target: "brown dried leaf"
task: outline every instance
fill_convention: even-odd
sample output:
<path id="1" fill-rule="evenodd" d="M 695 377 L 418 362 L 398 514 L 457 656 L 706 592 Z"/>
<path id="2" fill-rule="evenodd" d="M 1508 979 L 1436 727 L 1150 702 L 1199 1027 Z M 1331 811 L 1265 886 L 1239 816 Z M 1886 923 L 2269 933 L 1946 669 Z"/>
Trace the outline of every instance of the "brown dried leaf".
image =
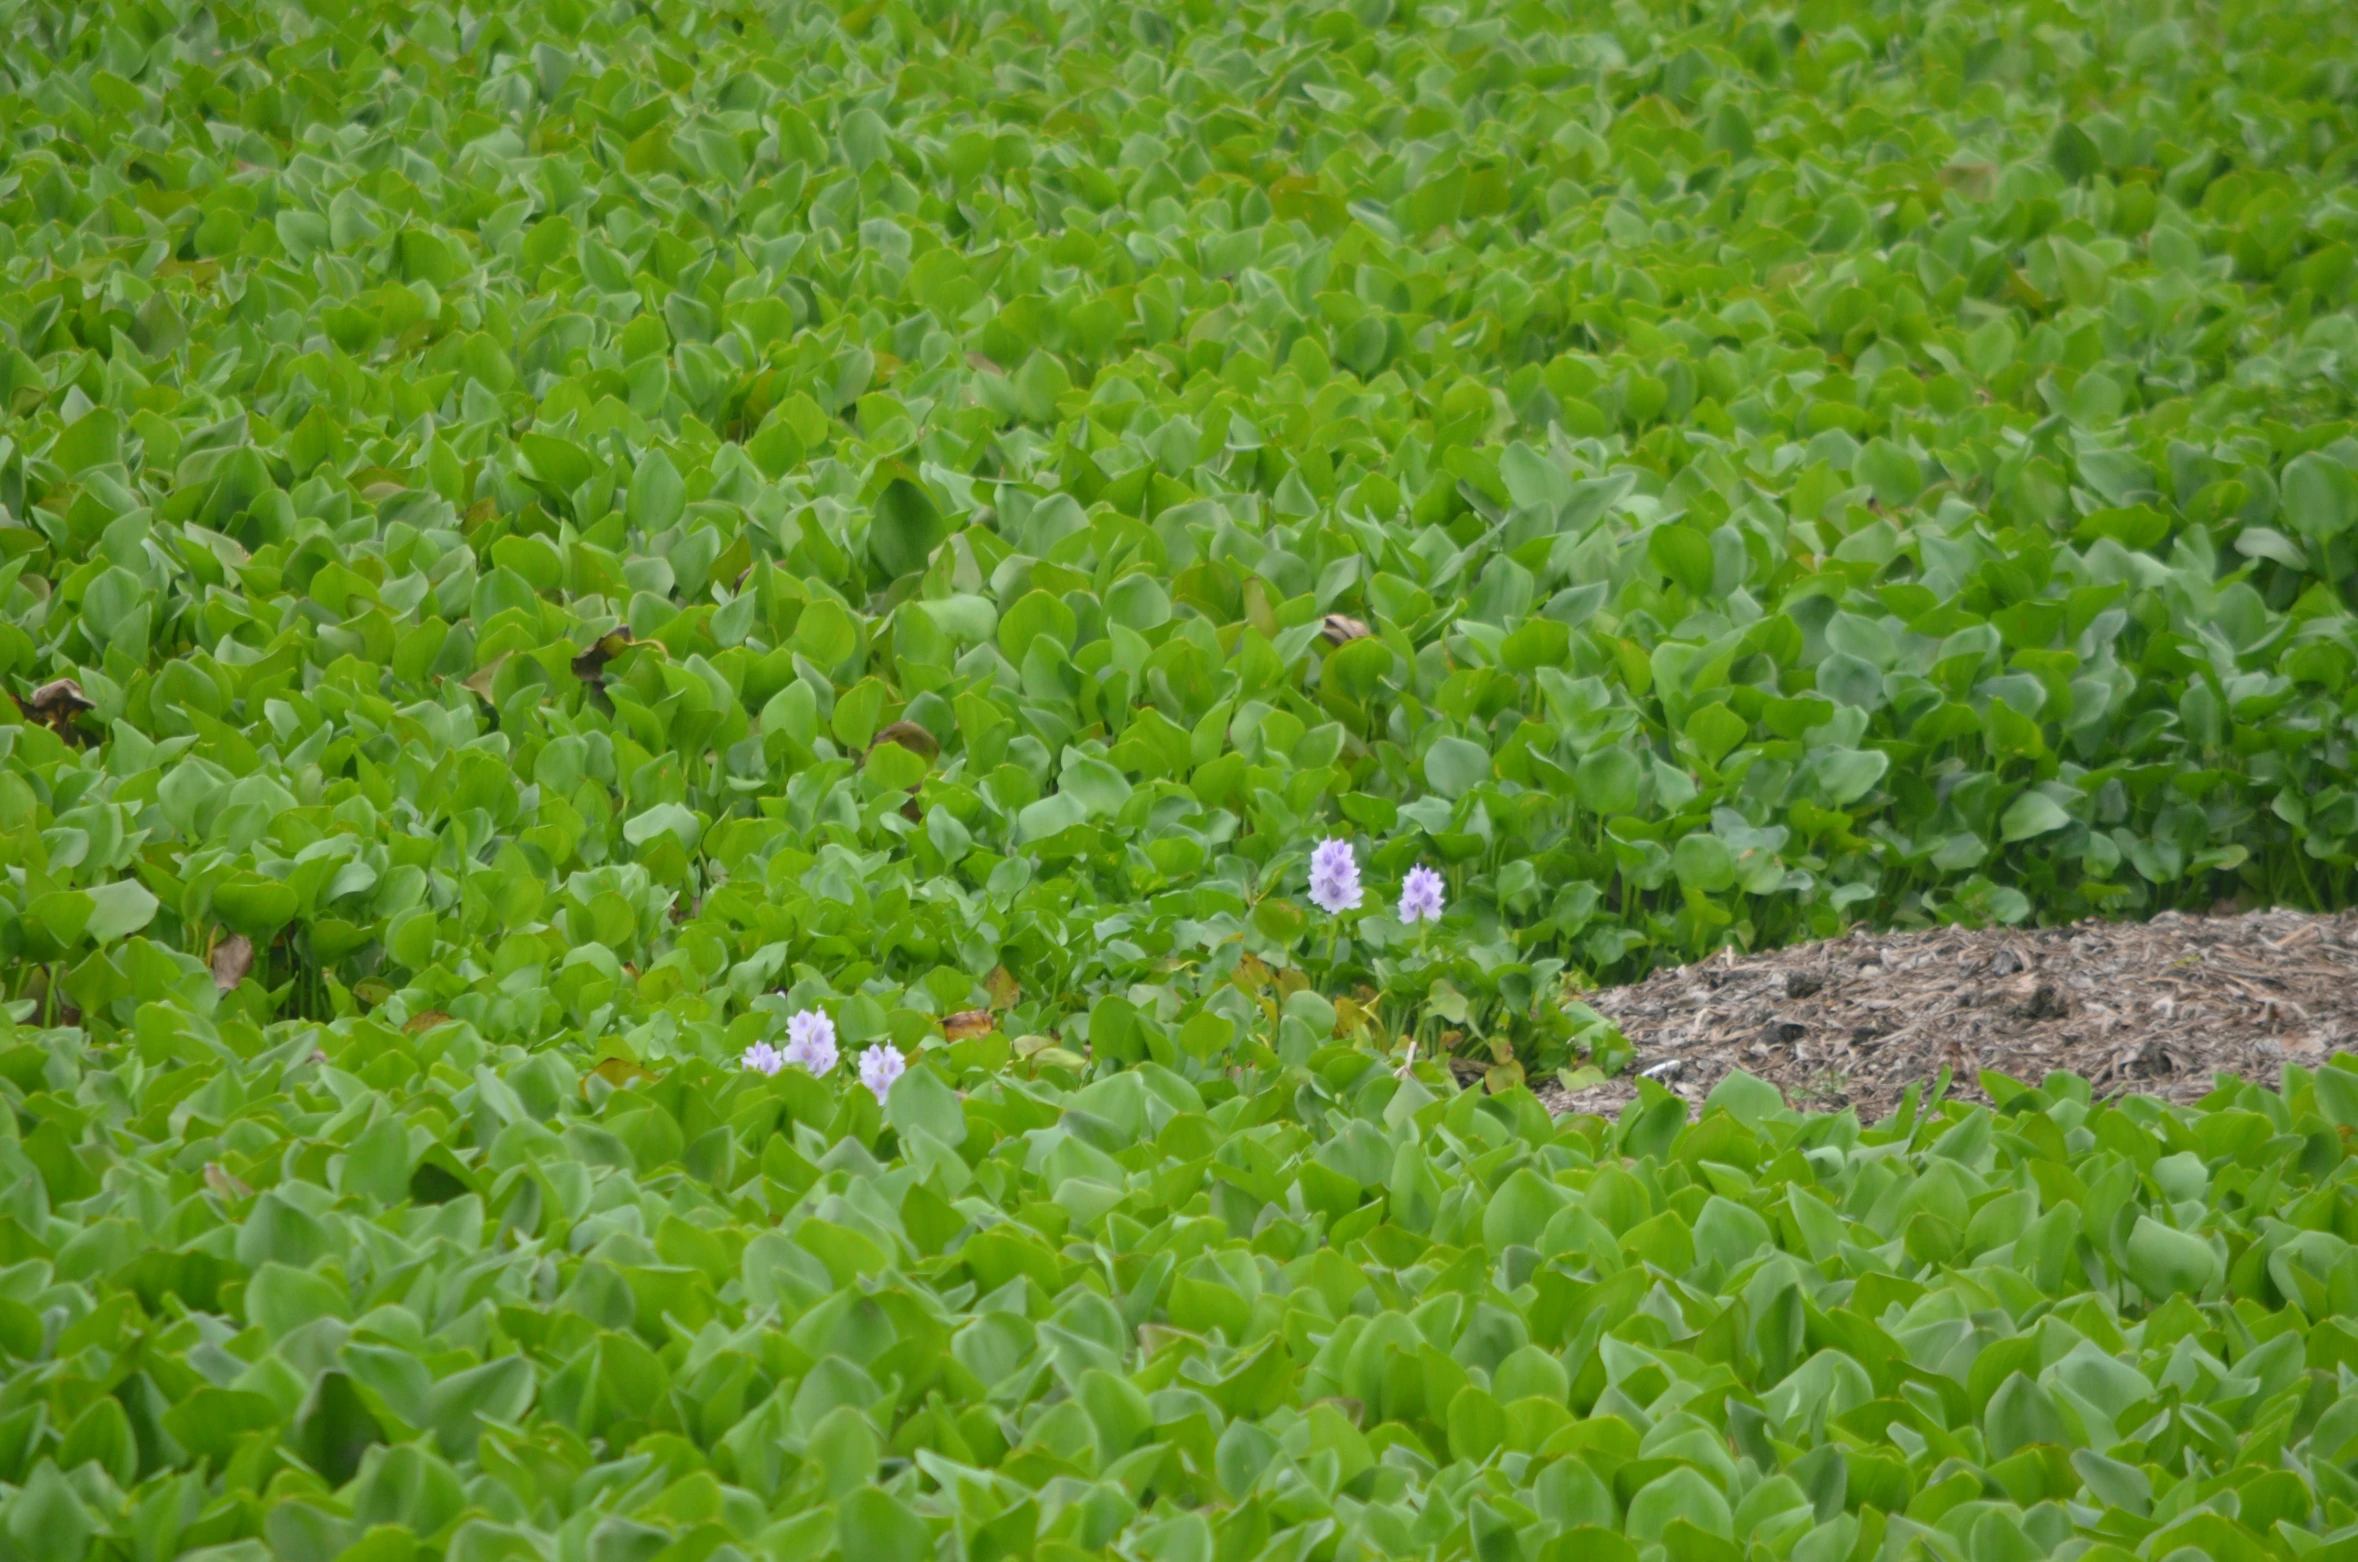
<path id="1" fill-rule="evenodd" d="M 573 658 L 570 665 L 575 676 L 584 682 L 595 683 L 601 679 L 606 665 L 636 644 L 632 631 L 623 625 L 601 636 Z"/>
<path id="2" fill-rule="evenodd" d="M 73 678 L 59 678 L 35 688 L 27 700 L 26 711 L 62 738 L 77 740 L 81 735 L 75 725 L 75 718 L 82 712 L 94 709 L 94 704 Z"/>
<path id="3" fill-rule="evenodd" d="M 930 761 L 939 756 L 940 743 L 929 730 L 916 722 L 897 719 L 877 732 L 869 747 L 870 754 L 878 746 L 885 743 L 894 743 Z"/>
<path id="4" fill-rule="evenodd" d="M 984 985 L 990 996 L 991 1009 L 1002 1011 L 1012 1008 L 1019 1001 L 1021 994 L 1020 986 L 1003 965 L 994 967 L 985 979 Z"/>
<path id="5" fill-rule="evenodd" d="M 94 705 L 74 679 L 69 677 L 54 680 L 37 687 L 30 696 L 31 709 L 46 716 L 56 710 L 76 711 L 94 709 Z"/>
<path id="6" fill-rule="evenodd" d="M 461 684 L 487 703 L 492 703 L 494 683 L 510 653 L 502 652 L 472 674 L 461 680 Z"/>
<path id="7" fill-rule="evenodd" d="M 210 964 L 217 988 L 222 991 L 234 990 L 251 971 L 255 960 L 254 945 L 245 934 L 233 934 L 216 945 L 212 952 Z"/>
<path id="8" fill-rule="evenodd" d="M 1338 646 L 1357 639 L 1370 637 L 1372 633 L 1370 626 L 1363 621 L 1338 613 L 1328 613 L 1322 620 L 1321 635 L 1330 643 Z"/>
<path id="9" fill-rule="evenodd" d="M 945 1039 L 955 1042 L 986 1034 L 996 1028 L 996 1018 L 989 1009 L 974 1009 L 954 1013 L 942 1019 L 942 1027 Z"/>

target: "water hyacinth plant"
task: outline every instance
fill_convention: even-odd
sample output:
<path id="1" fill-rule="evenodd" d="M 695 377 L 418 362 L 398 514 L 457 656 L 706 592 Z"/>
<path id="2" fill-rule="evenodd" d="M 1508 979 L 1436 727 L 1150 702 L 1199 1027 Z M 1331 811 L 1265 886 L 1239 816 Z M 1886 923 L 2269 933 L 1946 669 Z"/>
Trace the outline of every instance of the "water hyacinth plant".
<path id="1" fill-rule="evenodd" d="M 801 1067 L 814 1076 L 825 1076 L 835 1067 L 839 1057 L 835 1028 L 829 1016 L 822 1011 L 806 1010 L 791 1015 L 788 1028 L 789 1039 L 784 1050 L 785 1060 Z"/>
<path id="2" fill-rule="evenodd" d="M 1403 882 L 1397 910 L 1398 919 L 1404 926 L 1413 926 L 1421 922 L 1439 922 L 1444 904 L 1444 885 L 1440 874 L 1424 864 L 1418 864 L 1410 869 Z"/>
<path id="3" fill-rule="evenodd" d="M 880 1043 L 864 1050 L 859 1057 L 858 1066 L 860 1082 L 882 1103 L 894 1085 L 907 1071 L 907 1062 L 902 1052 L 890 1043 Z"/>
<path id="4" fill-rule="evenodd" d="M 2341 0 L 1204 3 L 8 0 L 0 51 L 0 1562 L 2347 1562 L 2358 1548 L 2358 1070 L 2323 1057 L 2183 1106 L 1983 1075 L 1976 1101 L 1927 1087 L 1885 1122 L 1800 1112 L 1738 1075 L 1698 1105 L 1642 1081 L 1625 1113 L 1552 1118 L 1529 1084 L 1619 1072 L 1627 1047 L 1571 994 L 1666 963 L 1878 925 L 2143 915 L 2235 897 L 2345 907 L 2358 885 L 2358 9 Z"/>
<path id="5" fill-rule="evenodd" d="M 1359 867 L 1352 846 L 1346 839 L 1329 838 L 1321 841 L 1314 850 L 1309 868 L 1309 895 L 1314 903 L 1331 915 L 1358 909 L 1362 902 L 1362 887 Z"/>

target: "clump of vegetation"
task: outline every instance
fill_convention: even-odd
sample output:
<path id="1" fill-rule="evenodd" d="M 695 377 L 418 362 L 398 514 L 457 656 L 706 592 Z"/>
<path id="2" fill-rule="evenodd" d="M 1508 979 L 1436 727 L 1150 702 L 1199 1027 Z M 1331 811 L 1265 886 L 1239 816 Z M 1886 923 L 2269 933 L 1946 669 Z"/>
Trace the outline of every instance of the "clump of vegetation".
<path id="1" fill-rule="evenodd" d="M 1521 1084 L 1627 1057 L 1580 991 L 1659 963 L 1882 923 L 2012 923 L 2246 900 L 2344 906 L 2352 894 L 2358 58 L 2349 8 L 2318 4 L 1735 7 L 921 5 L 17 3 L 0 39 L 0 1047 L 0 1550 L 47 1558 L 757 1557 L 1253 1559 L 1896 1556 L 2339 1554 L 2351 1524 L 2340 1069 L 2182 1112 L 1986 1082 L 1997 1110 L 1917 1102 L 1884 1126 L 1791 1114 L 1739 1083 L 1695 1126 L 1650 1086 L 1620 1125 L 1551 1122 Z"/>

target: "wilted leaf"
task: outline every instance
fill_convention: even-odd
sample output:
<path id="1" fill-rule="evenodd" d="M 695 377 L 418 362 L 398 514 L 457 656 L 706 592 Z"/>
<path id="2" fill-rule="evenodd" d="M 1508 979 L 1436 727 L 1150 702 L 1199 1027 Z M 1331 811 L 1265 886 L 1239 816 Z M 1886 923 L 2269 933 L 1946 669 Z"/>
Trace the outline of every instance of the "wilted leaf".
<path id="1" fill-rule="evenodd" d="M 215 946 L 210 962 L 215 985 L 224 991 L 236 988 L 251 971 L 255 962 L 255 949 L 251 940 L 243 934 L 231 934 Z"/>
<path id="2" fill-rule="evenodd" d="M 80 740 L 75 720 L 79 714 L 97 707 L 73 678 L 59 678 L 36 687 L 26 700 L 26 709 L 36 719 L 60 736 L 73 741 Z"/>
<path id="3" fill-rule="evenodd" d="M 571 659 L 570 666 L 575 677 L 587 683 L 595 683 L 602 679 L 606 666 L 635 644 L 631 630 L 626 625 L 598 637 Z"/>

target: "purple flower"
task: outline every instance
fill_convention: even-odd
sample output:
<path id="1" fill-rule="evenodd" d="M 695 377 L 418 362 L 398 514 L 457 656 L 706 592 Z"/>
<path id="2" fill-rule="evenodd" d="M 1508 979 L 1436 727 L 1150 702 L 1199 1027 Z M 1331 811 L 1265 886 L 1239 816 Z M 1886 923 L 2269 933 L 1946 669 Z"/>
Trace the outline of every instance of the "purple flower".
<path id="1" fill-rule="evenodd" d="M 1335 913 L 1356 909 L 1362 904 L 1362 892 L 1359 870 L 1350 844 L 1341 838 L 1326 838 L 1313 851 L 1310 869 L 1310 898 L 1326 912 Z"/>
<path id="2" fill-rule="evenodd" d="M 1398 907 L 1399 920 L 1404 924 L 1413 925 L 1421 921 L 1437 922 L 1441 918 L 1444 900 L 1443 878 L 1435 871 L 1421 863 L 1410 870 L 1404 881 Z"/>
<path id="3" fill-rule="evenodd" d="M 789 1040 L 782 1054 L 782 1062 L 796 1064 L 815 1076 L 826 1075 L 836 1064 L 839 1056 L 834 1026 L 826 1013 L 816 1010 L 804 1010 L 791 1016 L 788 1026 Z"/>
<path id="4" fill-rule="evenodd" d="M 906 1072 L 906 1062 L 900 1051 L 889 1043 L 882 1043 L 870 1047 L 861 1054 L 858 1065 L 861 1082 L 882 1102 L 896 1080 Z"/>
<path id="5" fill-rule="evenodd" d="M 787 1060 L 784 1054 L 767 1042 L 755 1042 L 745 1050 L 741 1060 L 743 1068 L 767 1075 L 776 1075 Z"/>

